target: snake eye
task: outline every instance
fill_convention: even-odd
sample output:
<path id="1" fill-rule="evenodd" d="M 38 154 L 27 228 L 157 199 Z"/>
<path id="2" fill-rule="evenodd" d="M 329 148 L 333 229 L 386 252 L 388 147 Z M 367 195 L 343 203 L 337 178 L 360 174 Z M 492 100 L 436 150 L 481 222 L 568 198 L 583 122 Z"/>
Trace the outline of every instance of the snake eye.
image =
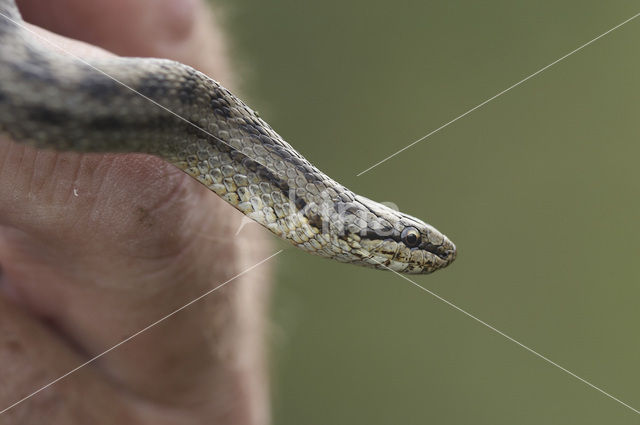
<path id="1" fill-rule="evenodd" d="M 420 243 L 421 237 L 419 232 L 416 228 L 412 227 L 407 227 L 402 231 L 401 236 L 403 242 L 407 247 L 412 248 L 418 246 Z"/>

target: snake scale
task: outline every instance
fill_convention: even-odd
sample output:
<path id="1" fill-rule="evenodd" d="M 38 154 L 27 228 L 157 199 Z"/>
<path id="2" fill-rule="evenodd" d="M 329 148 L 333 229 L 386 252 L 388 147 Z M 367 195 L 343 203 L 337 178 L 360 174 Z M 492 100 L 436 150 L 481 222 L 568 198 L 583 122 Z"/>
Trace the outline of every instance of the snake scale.
<path id="1" fill-rule="evenodd" d="M 0 132 L 13 139 L 39 148 L 81 152 L 146 153 L 159 156 L 187 173 L 244 214 L 304 251 L 343 262 L 406 273 L 429 273 L 447 266 L 456 258 L 455 245 L 435 228 L 418 219 L 354 193 L 320 171 L 287 143 L 249 107 L 211 78 L 190 67 L 170 60 L 139 58 L 109 58 L 85 62 L 48 48 L 23 26 L 21 17 L 13 0 L 0 0 Z"/>

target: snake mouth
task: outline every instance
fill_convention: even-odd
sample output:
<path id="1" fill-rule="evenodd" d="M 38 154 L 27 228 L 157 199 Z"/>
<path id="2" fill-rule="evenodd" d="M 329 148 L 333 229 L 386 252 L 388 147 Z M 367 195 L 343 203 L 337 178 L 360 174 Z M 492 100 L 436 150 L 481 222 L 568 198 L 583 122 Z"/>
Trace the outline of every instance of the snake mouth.
<path id="1" fill-rule="evenodd" d="M 440 245 L 435 245 L 428 243 L 426 245 L 423 249 L 432 254 L 439 259 L 441 264 L 440 267 L 445 267 L 454 261 L 457 255 L 456 247 L 447 237 L 443 235 L 443 241 Z"/>

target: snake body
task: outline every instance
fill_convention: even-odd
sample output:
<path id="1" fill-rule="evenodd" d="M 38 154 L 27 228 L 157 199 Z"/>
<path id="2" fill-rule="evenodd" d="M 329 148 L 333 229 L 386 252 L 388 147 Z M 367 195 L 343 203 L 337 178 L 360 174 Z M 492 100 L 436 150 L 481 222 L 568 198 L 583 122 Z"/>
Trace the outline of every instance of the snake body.
<path id="1" fill-rule="evenodd" d="M 16 141 L 47 149 L 84 152 L 135 152 L 156 155 L 180 168 L 244 214 L 297 247 L 314 254 L 344 262 L 407 273 L 430 273 L 451 263 L 456 257 L 456 246 L 435 228 L 418 219 L 356 194 L 325 175 L 288 144 L 249 107 L 214 80 L 193 68 L 170 60 L 139 58 L 109 58 L 85 62 L 48 48 L 25 28 L 13 0 L 0 0 L 0 131 Z"/>

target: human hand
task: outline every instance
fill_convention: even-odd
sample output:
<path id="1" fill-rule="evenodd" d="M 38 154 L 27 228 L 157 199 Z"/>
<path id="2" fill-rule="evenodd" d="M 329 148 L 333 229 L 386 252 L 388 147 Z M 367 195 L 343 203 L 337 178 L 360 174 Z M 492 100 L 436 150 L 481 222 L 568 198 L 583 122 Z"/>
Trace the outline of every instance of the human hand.
<path id="1" fill-rule="evenodd" d="M 244 240 L 234 236 L 242 216 L 181 171 L 156 158 L 144 155 L 108 155 L 44 152 L 0 138 L 0 288 L 0 411 L 250 267 L 269 254 L 263 235 L 254 225 L 243 229 Z M 23 402 L 0 415 L 0 424 L 196 424 L 200 423 L 261 424 L 268 420 L 266 382 L 262 349 L 263 317 L 268 289 L 268 267 L 260 266 Z M 232 84 L 221 33 L 212 22 L 203 3 L 195 0 L 60 0 L 26 0 L 19 3 L 25 20 L 74 38 L 84 40 L 122 55 L 159 56 L 184 61 L 228 85 Z M 54 41 L 81 56 L 108 54 L 99 49 L 56 36 Z"/>

